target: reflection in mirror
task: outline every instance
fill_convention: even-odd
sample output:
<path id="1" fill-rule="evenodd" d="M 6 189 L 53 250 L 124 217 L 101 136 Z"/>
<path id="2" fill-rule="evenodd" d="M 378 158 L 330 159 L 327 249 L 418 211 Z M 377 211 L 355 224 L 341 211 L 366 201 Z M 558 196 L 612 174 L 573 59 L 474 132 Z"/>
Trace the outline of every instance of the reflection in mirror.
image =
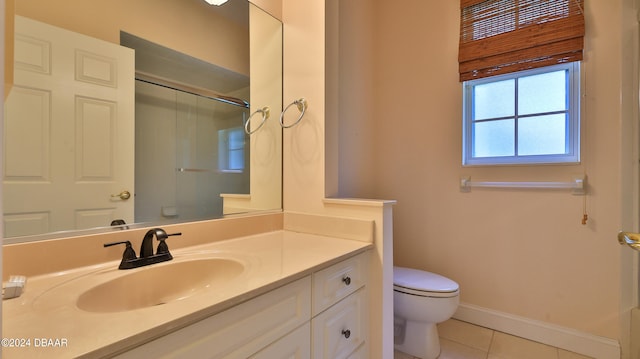
<path id="1" fill-rule="evenodd" d="M 111 230 L 108 226 L 113 220 L 124 219 L 128 226 L 183 222 L 220 217 L 224 214 L 281 208 L 281 130 L 277 121 L 270 121 L 250 136 L 244 133 L 244 123 L 253 111 L 267 107 L 277 114 L 282 109 L 282 26 L 277 20 L 245 0 L 232 0 L 220 7 L 210 6 L 201 0 L 173 0 L 159 4 L 150 0 L 101 2 L 81 0 L 66 0 L 55 3 L 43 1 L 16 2 L 14 85 L 6 100 L 3 192 L 5 243 L 69 236 L 73 230 Z"/>
<path id="2" fill-rule="evenodd" d="M 249 194 L 249 144 L 242 129 L 248 115 L 249 77 L 191 57 L 126 33 L 121 33 L 121 44 L 136 50 L 135 153 L 135 222 L 164 222 L 177 218 L 214 218 L 223 214 L 221 193 Z"/>

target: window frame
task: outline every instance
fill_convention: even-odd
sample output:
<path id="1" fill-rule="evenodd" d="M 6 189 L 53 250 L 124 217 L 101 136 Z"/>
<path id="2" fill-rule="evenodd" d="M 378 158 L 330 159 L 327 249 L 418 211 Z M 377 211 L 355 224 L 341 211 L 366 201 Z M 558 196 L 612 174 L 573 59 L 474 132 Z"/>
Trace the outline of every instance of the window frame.
<path id="1" fill-rule="evenodd" d="M 464 81 L 462 86 L 463 92 L 462 166 L 526 165 L 545 164 L 562 164 L 571 165 L 580 163 L 580 120 L 581 92 L 580 77 L 581 69 L 580 62 L 576 61 L 499 75 Z M 515 156 L 473 157 L 473 99 L 473 89 L 477 85 L 541 74 L 565 69 L 568 73 L 567 87 L 568 115 L 566 139 L 567 154 L 535 155 L 518 155 L 517 123 L 518 115 L 514 115 L 515 124 L 514 129 Z M 518 90 L 516 86 L 514 96 Z"/>

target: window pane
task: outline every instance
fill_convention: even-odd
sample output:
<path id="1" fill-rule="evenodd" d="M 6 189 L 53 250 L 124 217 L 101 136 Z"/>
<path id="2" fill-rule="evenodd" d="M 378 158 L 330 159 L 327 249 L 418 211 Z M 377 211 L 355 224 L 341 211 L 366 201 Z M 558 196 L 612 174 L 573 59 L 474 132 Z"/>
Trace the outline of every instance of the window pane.
<path id="1" fill-rule="evenodd" d="M 540 116 L 520 119 L 518 125 L 518 149 L 519 155 L 537 155 L 560 154 L 566 153 L 566 143 L 567 139 L 566 132 L 566 114 L 558 114 L 556 115 Z"/>
<path id="2" fill-rule="evenodd" d="M 473 129 L 474 133 L 473 140 L 473 157 L 488 157 L 511 156 L 515 156 L 514 149 L 515 144 L 514 131 L 514 120 L 500 120 L 475 123 Z"/>
<path id="3" fill-rule="evenodd" d="M 515 112 L 515 95 L 515 80 L 512 79 L 508 80 L 476 85 L 474 88 L 474 120 L 478 120 L 514 116 Z"/>
<path id="4" fill-rule="evenodd" d="M 566 82 L 566 71 L 558 71 L 530 76 L 520 78 L 518 86 L 518 114 L 521 115 L 559 111 L 563 111 L 567 109 Z"/>
<path id="5" fill-rule="evenodd" d="M 242 170 L 244 167 L 244 151 L 242 150 L 235 150 L 229 152 L 229 169 L 234 170 Z"/>
<path id="6" fill-rule="evenodd" d="M 233 129 L 229 131 L 229 149 L 231 150 L 238 149 L 242 149 L 244 146 L 244 130 Z"/>

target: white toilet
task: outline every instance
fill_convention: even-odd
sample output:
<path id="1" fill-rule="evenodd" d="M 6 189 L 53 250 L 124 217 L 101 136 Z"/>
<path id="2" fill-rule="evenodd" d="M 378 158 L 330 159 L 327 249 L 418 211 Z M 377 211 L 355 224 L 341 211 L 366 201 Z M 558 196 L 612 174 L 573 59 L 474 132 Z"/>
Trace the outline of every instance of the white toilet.
<path id="1" fill-rule="evenodd" d="M 448 320 L 455 312 L 459 303 L 459 285 L 454 281 L 443 276 L 421 270 L 399 267 L 394 267 L 394 332 L 395 348 L 400 351 L 422 359 L 436 359 L 440 353 L 440 344 L 436 324 Z"/>

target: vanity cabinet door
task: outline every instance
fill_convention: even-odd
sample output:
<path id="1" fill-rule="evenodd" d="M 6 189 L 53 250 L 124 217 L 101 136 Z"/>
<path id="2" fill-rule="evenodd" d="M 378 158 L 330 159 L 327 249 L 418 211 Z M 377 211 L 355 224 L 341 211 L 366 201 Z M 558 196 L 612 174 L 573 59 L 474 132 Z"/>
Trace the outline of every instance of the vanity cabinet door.
<path id="1" fill-rule="evenodd" d="M 369 359 L 369 350 L 368 352 L 369 347 L 365 344 L 361 345 L 355 352 L 348 356 L 348 359 Z"/>
<path id="2" fill-rule="evenodd" d="M 312 347 L 314 359 L 343 359 L 347 358 L 362 345 L 366 343 L 368 332 L 367 317 L 366 288 L 362 288 L 328 309 L 319 315 L 312 319 Z"/>
<path id="3" fill-rule="evenodd" d="M 311 304 L 311 288 L 310 277 L 306 277 L 262 295 L 217 314 L 140 346 L 117 357 L 123 358 L 248 358 L 310 320 Z"/>
<path id="4" fill-rule="evenodd" d="M 311 359 L 311 352 L 310 323 L 307 323 L 291 333 L 269 346 L 250 358 L 251 359 Z"/>
<path id="5" fill-rule="evenodd" d="M 367 280 L 367 275 L 368 253 L 363 253 L 319 271 L 313 274 L 313 315 L 315 316 L 341 299 L 354 292 L 365 285 Z"/>

